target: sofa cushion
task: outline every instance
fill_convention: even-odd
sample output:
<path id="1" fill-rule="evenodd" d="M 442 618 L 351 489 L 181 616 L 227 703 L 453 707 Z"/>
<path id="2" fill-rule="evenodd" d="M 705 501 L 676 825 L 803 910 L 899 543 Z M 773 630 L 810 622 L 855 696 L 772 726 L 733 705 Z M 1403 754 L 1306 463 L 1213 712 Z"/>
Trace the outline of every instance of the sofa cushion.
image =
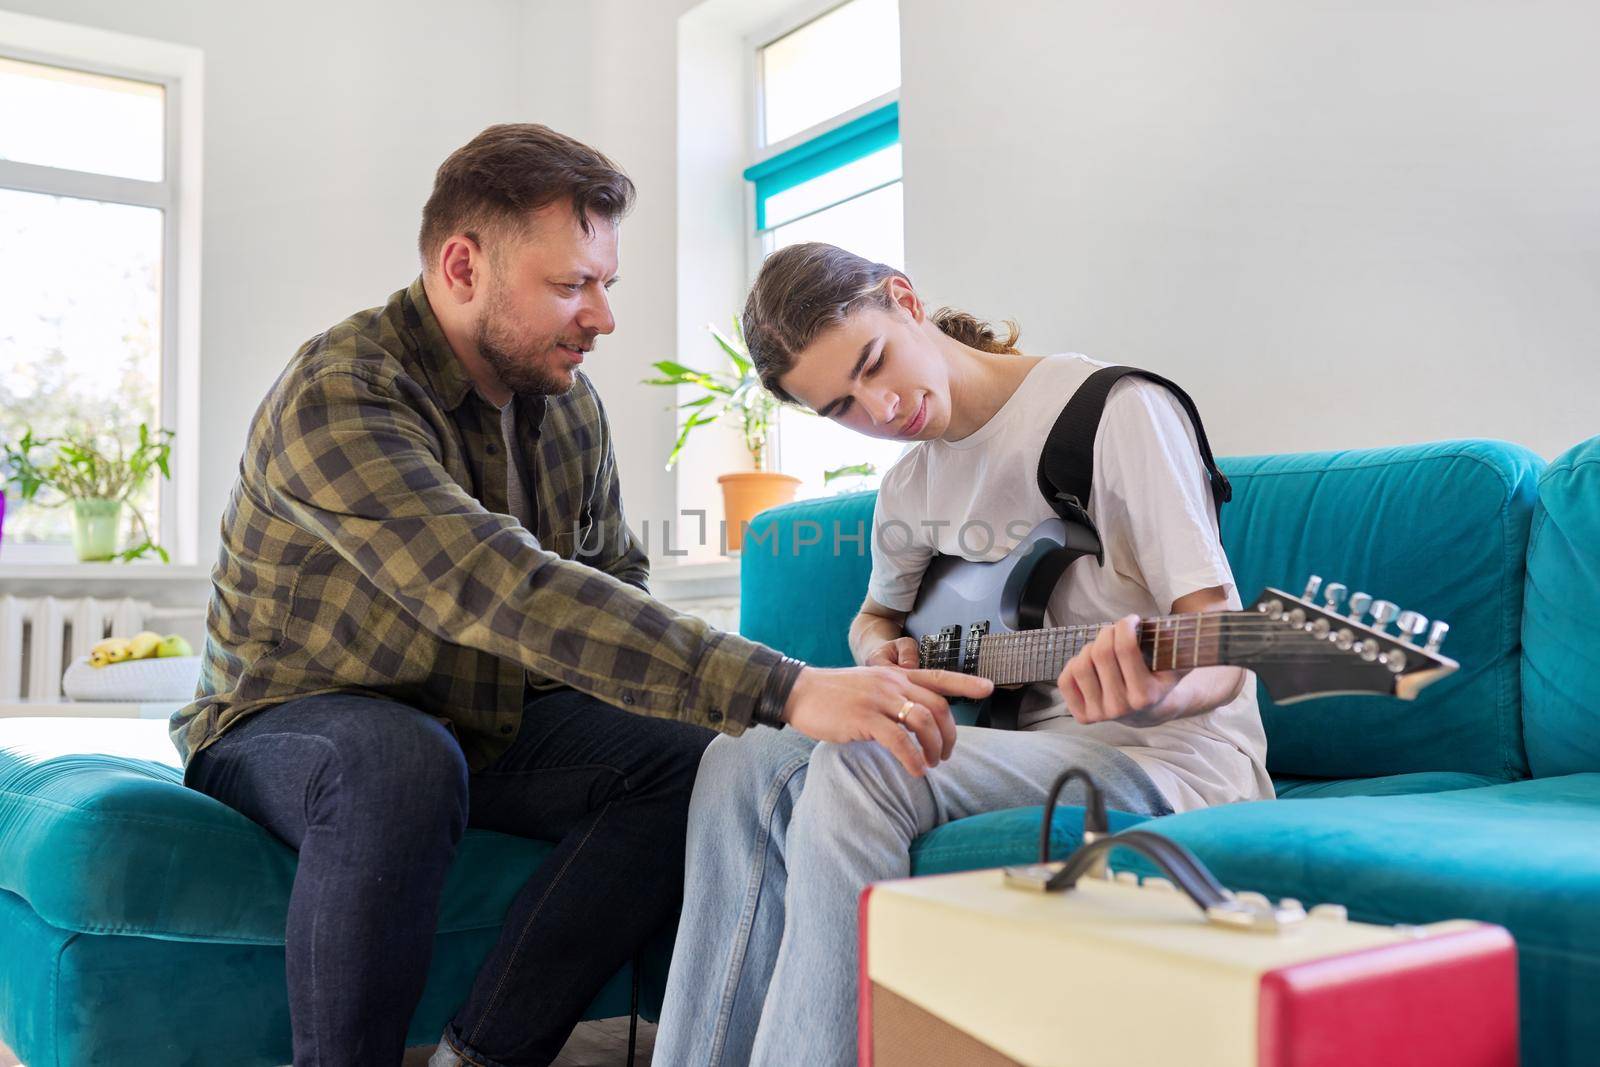
<path id="1" fill-rule="evenodd" d="M 0 718 L 0 1036 L 28 1063 L 285 1063 L 290 1055 L 283 950 L 284 930 L 296 859 L 294 851 L 234 810 L 183 785 L 164 720 Z M 509 903 L 553 846 L 489 831 L 467 830 L 447 880 L 426 988 L 408 1034 L 413 1043 L 434 1040 L 466 993 L 497 936 Z M 673 931 L 665 929 L 641 954 L 640 1010 L 654 1018 L 663 995 Z M 174 1028 L 170 1008 L 173 998 L 195 989 L 229 992 L 191 1026 Z M 586 1019 L 627 1013 L 630 970 L 623 968 L 588 1007 Z"/>
<path id="2" fill-rule="evenodd" d="M 1036 806 L 985 813 L 948 823 L 918 838 L 910 849 L 913 875 L 947 873 L 1033 862 L 1037 857 L 1043 807 Z M 1493 777 L 1452 772 L 1428 772 L 1384 777 L 1339 780 L 1279 779 L 1274 782 L 1279 798 L 1400 795 L 1474 788 L 1500 782 Z M 1051 857 L 1059 859 L 1071 854 L 1082 838 L 1083 808 L 1063 804 L 1058 808 L 1051 825 Z M 1148 820 L 1148 816 L 1108 810 L 1108 822 L 1113 833 Z"/>
<path id="3" fill-rule="evenodd" d="M 950 822 L 916 839 L 911 848 L 911 873 L 917 875 L 948 873 L 1035 862 L 1038 858 L 1042 805 L 986 813 Z M 1064 805 L 1058 808 L 1051 823 L 1051 858 L 1065 858 L 1080 844 L 1083 830 L 1083 808 Z M 1147 820 L 1147 816 L 1111 810 L 1106 814 L 1111 831 L 1116 832 Z"/>
<path id="4" fill-rule="evenodd" d="M 1353 779 L 1319 779 L 1280 777 L 1274 779 L 1276 796 L 1280 799 L 1303 799 L 1321 797 L 1382 796 L 1440 792 L 1498 784 L 1504 780 L 1494 776 L 1445 771 L 1436 771 Z"/>
<path id="5" fill-rule="evenodd" d="M 818 666 L 847 666 L 853 663 L 848 644 L 848 628 L 863 600 L 871 568 L 869 531 L 877 493 L 863 492 L 793 503 L 764 511 L 752 521 L 741 550 L 740 634 Z"/>
<path id="6" fill-rule="evenodd" d="M 1600 857 L 1594 828 L 1600 824 L 1600 774 L 1584 774 L 1417 795 L 1257 802 L 1216 807 L 1153 820 L 1142 826 L 1189 846 L 1227 887 L 1301 899 L 1309 906 L 1323 901 L 1344 904 L 1354 919 L 1384 923 L 1420 923 L 1452 918 L 1474 918 L 1508 927 L 1518 943 L 1526 1063 L 1579 1063 L 1600 1044 L 1600 940 Z M 1112 865 L 1150 872 L 1139 858 L 1117 852 Z"/>
<path id="7" fill-rule="evenodd" d="M 118 935 L 82 935 L 44 923 L 20 897 L 0 890 L 0 1038 L 26 1064 L 113 1064 L 123 1067 L 187 1064 L 225 1064 L 229 1067 L 276 1067 L 292 1059 L 284 950 L 276 945 L 203 943 Z M 407 1045 L 433 1043 L 457 1009 L 499 934 L 494 928 L 441 934 L 434 941 L 426 986 L 408 1027 Z M 642 1015 L 657 1018 L 672 940 L 664 935 L 647 950 L 640 999 Z M 586 1018 L 611 1018 L 629 1013 L 631 976 L 625 968 L 602 989 L 585 1013 Z M 184 997 L 204 991 L 205 1011 L 186 1011 Z"/>
<path id="8" fill-rule="evenodd" d="M 81 933 L 121 933 L 207 941 L 282 945 L 289 897 L 297 861 L 293 850 L 244 816 L 200 792 L 185 787 L 162 720 L 12 718 L 0 720 L 0 889 L 20 896 L 46 924 Z M 442 903 L 440 933 L 498 928 L 513 897 L 553 846 L 483 830 L 468 830 L 460 845 Z"/>
<path id="9" fill-rule="evenodd" d="M 1379 696 L 1349 695 L 1281 707 L 1260 694 L 1272 773 L 1326 779 L 1450 770 L 1509 780 L 1527 775 L 1519 708 L 1519 649 L 1524 563 L 1540 459 L 1520 446 L 1490 441 L 1452 441 L 1384 449 L 1234 458 L 1221 463 L 1234 485 L 1234 501 L 1223 509 L 1223 539 L 1242 597 L 1250 598 L 1269 585 L 1297 594 L 1312 572 L 1452 624 L 1444 652 L 1461 662 L 1460 672 L 1430 687 L 1410 704 Z"/>
<path id="10" fill-rule="evenodd" d="M 1582 771 L 1600 771 L 1600 440 L 1599 436 L 1573 448 L 1555 460 L 1539 481 L 1539 502 L 1534 515 L 1528 555 L 1523 622 L 1523 654 L 1522 667 L 1524 736 L 1531 770 L 1536 775 L 1559 775 Z"/>

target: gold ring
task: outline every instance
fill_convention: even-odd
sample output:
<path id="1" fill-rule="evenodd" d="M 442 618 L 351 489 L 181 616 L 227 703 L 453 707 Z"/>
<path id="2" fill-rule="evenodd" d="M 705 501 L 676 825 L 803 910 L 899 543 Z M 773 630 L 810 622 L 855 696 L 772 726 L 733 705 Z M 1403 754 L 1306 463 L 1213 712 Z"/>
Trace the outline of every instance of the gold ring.
<path id="1" fill-rule="evenodd" d="M 917 706 L 912 700 L 906 699 L 897 713 L 897 719 L 900 724 L 905 724 L 907 715 Z"/>

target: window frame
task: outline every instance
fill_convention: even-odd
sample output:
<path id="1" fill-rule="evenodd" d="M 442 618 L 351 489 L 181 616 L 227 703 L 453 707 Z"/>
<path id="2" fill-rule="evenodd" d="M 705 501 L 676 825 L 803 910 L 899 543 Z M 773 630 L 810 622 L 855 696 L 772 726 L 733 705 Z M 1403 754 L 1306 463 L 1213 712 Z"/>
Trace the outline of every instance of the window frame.
<path id="1" fill-rule="evenodd" d="M 158 539 L 178 564 L 195 564 L 198 538 L 200 210 L 202 53 L 195 48 L 0 11 L 0 57 L 163 86 L 163 177 L 158 182 L 0 159 L 0 189 L 153 208 L 162 211 L 162 268 L 159 423 L 175 430 L 170 478 L 159 481 Z M 75 561 L 70 545 L 4 543 L 7 563 L 57 564 Z"/>
<path id="2" fill-rule="evenodd" d="M 901 86 L 815 124 L 771 145 L 765 143 L 765 105 L 764 48 L 848 4 L 852 0 L 810 0 L 788 10 L 784 15 L 744 37 L 745 81 L 749 103 L 745 141 L 746 173 L 776 157 L 806 145 L 891 104 L 899 106 Z M 747 287 L 752 284 L 771 243 L 771 235 L 757 227 L 757 204 L 754 183 L 747 179 L 743 183 L 745 194 L 746 266 L 745 273 Z M 853 197 L 847 197 L 827 206 L 835 206 Z M 895 143 L 899 143 L 897 113 Z M 863 190 L 853 196 L 864 195 L 872 190 Z"/>
<path id="3" fill-rule="evenodd" d="M 750 102 L 745 140 L 745 166 L 741 174 L 744 199 L 746 292 L 753 285 L 762 262 L 770 252 L 774 240 L 773 229 L 759 228 L 760 214 L 756 182 L 750 175 L 775 159 L 833 137 L 837 131 L 893 107 L 894 139 L 875 150 L 901 143 L 898 111 L 902 86 L 832 116 L 775 143 L 765 144 L 765 104 L 764 51 L 765 47 L 848 4 L 852 0 L 815 0 L 789 10 L 785 16 L 744 37 L 746 99 Z M 799 221 L 895 183 L 890 182 L 857 191 L 789 221 Z M 782 419 L 773 425 L 774 470 L 784 470 Z M 846 160 L 837 165 L 843 167 L 854 160 Z M 896 181 L 904 184 L 904 171 Z"/>

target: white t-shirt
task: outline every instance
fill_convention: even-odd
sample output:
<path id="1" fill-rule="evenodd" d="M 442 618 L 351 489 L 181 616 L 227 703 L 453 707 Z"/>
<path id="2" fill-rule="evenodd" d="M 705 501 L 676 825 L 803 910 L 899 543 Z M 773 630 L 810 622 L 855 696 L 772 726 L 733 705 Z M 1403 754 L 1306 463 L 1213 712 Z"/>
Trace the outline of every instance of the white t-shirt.
<path id="1" fill-rule="evenodd" d="M 1178 401 L 1164 387 L 1128 377 L 1110 391 L 1095 441 L 1089 513 L 1101 534 L 1105 564 L 1085 556 L 1072 564 L 1048 601 L 1046 626 L 1109 622 L 1132 613 L 1145 617 L 1167 614 L 1176 598 L 1208 587 L 1225 586 L 1232 609 L 1242 606 L 1220 540 L 1211 493 L 1192 426 Z M 1069 397 L 1102 364 L 1075 353 L 1042 358 L 991 420 L 961 441 L 922 441 L 908 450 L 885 475 L 876 501 L 869 596 L 886 607 L 909 612 L 932 554 L 956 555 L 974 561 L 1000 560 L 1038 523 L 1055 516 L 1037 485 L 1037 468 L 1046 437 Z M 1265 767 L 1266 742 L 1251 676 L 1237 700 L 1209 712 L 1143 728 L 1116 721 L 1081 725 L 1068 714 L 1058 687 L 1051 683 L 1028 687 L 1019 714 L 1019 728 L 1077 733 L 1117 747 L 1140 764 L 1176 811 L 1275 795 Z"/>

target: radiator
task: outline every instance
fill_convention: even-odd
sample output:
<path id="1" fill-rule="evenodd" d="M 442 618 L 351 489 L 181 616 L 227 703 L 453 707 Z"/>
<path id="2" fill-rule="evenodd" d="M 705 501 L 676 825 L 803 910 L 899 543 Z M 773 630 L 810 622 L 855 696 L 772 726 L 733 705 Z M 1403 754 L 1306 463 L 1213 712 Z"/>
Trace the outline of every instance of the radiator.
<path id="1" fill-rule="evenodd" d="M 148 602 L 129 598 L 106 600 L 91 598 L 21 597 L 0 595 L 0 702 L 20 700 L 58 701 L 62 698 L 61 681 L 65 669 L 76 657 L 87 656 L 92 645 L 111 634 L 130 636 L 146 627 L 149 622 L 169 614 L 190 614 L 152 607 Z"/>
<path id="2" fill-rule="evenodd" d="M 177 625 L 179 632 L 198 629 L 191 639 L 203 641 L 205 609 L 180 606 L 153 606 L 147 601 L 128 598 L 116 599 L 2 596 L 0 600 L 0 704 L 22 700 L 62 701 L 61 678 L 73 659 L 87 655 L 94 644 L 109 635 L 130 636 L 143 629 L 165 630 L 180 620 L 189 625 Z M 676 597 L 669 601 L 676 609 L 701 618 L 722 629 L 737 633 L 739 608 L 737 597 Z"/>

